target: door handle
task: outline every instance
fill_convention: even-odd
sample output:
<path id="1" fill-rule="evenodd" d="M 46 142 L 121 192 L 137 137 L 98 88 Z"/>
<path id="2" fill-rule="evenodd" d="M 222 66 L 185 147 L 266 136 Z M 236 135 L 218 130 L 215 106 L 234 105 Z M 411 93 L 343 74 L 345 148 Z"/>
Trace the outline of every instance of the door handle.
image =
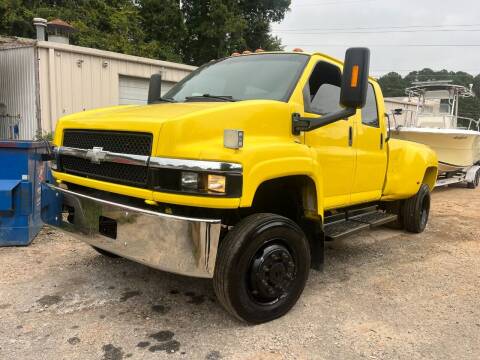
<path id="1" fill-rule="evenodd" d="M 348 145 L 351 147 L 353 144 L 353 129 L 351 125 L 349 128 L 349 132 Z"/>
<path id="2" fill-rule="evenodd" d="M 383 149 L 384 140 L 383 139 L 383 133 L 381 133 L 380 136 L 380 149 Z"/>

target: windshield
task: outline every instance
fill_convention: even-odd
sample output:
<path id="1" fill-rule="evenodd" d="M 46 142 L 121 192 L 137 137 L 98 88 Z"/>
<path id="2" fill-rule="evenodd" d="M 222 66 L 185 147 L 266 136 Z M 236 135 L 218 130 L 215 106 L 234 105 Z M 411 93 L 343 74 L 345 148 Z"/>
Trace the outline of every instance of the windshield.
<path id="1" fill-rule="evenodd" d="M 201 67 L 172 88 L 164 97 L 170 99 L 181 102 L 186 100 L 193 101 L 192 97 L 202 97 L 210 101 L 220 100 L 213 97 L 230 97 L 235 100 L 265 99 L 287 101 L 309 57 L 301 54 L 261 54 L 256 55 L 232 57 Z"/>

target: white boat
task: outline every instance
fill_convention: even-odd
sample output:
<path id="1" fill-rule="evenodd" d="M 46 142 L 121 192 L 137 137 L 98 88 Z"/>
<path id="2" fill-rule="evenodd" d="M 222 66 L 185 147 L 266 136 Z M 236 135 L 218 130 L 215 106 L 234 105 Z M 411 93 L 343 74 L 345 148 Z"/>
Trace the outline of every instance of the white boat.
<path id="1" fill-rule="evenodd" d="M 463 86 L 454 85 L 447 81 L 433 81 L 416 83 L 406 90 L 410 101 L 415 101 L 417 105 L 416 111 L 402 112 L 403 120 L 399 120 L 400 111 L 394 112 L 395 128 L 392 132 L 392 137 L 426 144 L 436 151 L 439 162 L 439 174 L 446 174 L 461 171 L 480 163 L 480 125 L 478 120 L 458 116 L 458 106 L 460 98 L 475 96 L 471 90 Z"/>

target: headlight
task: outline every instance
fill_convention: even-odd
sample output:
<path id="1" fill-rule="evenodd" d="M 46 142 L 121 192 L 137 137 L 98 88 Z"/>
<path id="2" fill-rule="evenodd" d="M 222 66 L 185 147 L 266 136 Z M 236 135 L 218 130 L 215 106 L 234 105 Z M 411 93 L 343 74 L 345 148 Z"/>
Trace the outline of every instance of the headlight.
<path id="1" fill-rule="evenodd" d="M 215 193 L 222 194 L 226 193 L 226 177 L 221 175 L 194 173 L 196 172 L 181 172 L 181 190 L 191 192 L 211 192 Z"/>
<path id="2" fill-rule="evenodd" d="M 217 175 L 213 175 L 209 174 L 208 176 L 207 187 L 208 191 L 211 191 L 217 193 L 226 193 L 226 178 L 225 176 Z"/>
<path id="3" fill-rule="evenodd" d="M 181 189 L 185 191 L 198 191 L 199 187 L 199 175 L 198 173 L 190 172 L 182 172 L 181 175 Z"/>
<path id="4" fill-rule="evenodd" d="M 243 178 L 241 164 L 223 162 L 180 159 L 176 159 L 153 157 L 149 163 L 149 172 L 148 183 L 152 190 L 159 192 L 169 192 L 179 194 L 197 195 L 215 197 L 238 198 L 242 196 Z"/>

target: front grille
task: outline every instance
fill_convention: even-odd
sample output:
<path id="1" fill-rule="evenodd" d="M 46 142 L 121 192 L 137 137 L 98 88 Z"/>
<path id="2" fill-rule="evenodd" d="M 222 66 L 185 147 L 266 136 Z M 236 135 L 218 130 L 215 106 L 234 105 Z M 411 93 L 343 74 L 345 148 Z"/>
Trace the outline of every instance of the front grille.
<path id="1" fill-rule="evenodd" d="M 120 184 L 146 188 L 148 179 L 148 168 L 145 166 L 140 166 L 116 163 L 108 162 L 104 162 L 100 164 L 95 164 L 86 159 L 64 155 L 60 156 L 60 164 L 63 172 L 88 178 L 107 181 Z"/>
<path id="2" fill-rule="evenodd" d="M 152 149 L 152 134 L 131 132 L 70 129 L 64 131 L 63 142 L 62 146 L 83 149 L 92 149 L 95 147 L 101 147 L 105 151 L 126 154 L 150 156 Z M 88 178 L 106 181 L 120 184 L 146 188 L 148 180 L 148 168 L 145 166 L 140 166 L 108 162 L 103 162 L 100 164 L 93 163 L 89 160 L 73 156 L 61 155 L 59 159 L 60 168 L 63 172 Z"/>
<path id="3" fill-rule="evenodd" d="M 63 146 L 84 149 L 91 149 L 94 147 L 102 147 L 104 151 L 107 151 L 126 154 L 142 155 L 151 156 L 152 144 L 152 134 L 131 132 L 115 131 L 85 130 L 64 130 Z"/>

